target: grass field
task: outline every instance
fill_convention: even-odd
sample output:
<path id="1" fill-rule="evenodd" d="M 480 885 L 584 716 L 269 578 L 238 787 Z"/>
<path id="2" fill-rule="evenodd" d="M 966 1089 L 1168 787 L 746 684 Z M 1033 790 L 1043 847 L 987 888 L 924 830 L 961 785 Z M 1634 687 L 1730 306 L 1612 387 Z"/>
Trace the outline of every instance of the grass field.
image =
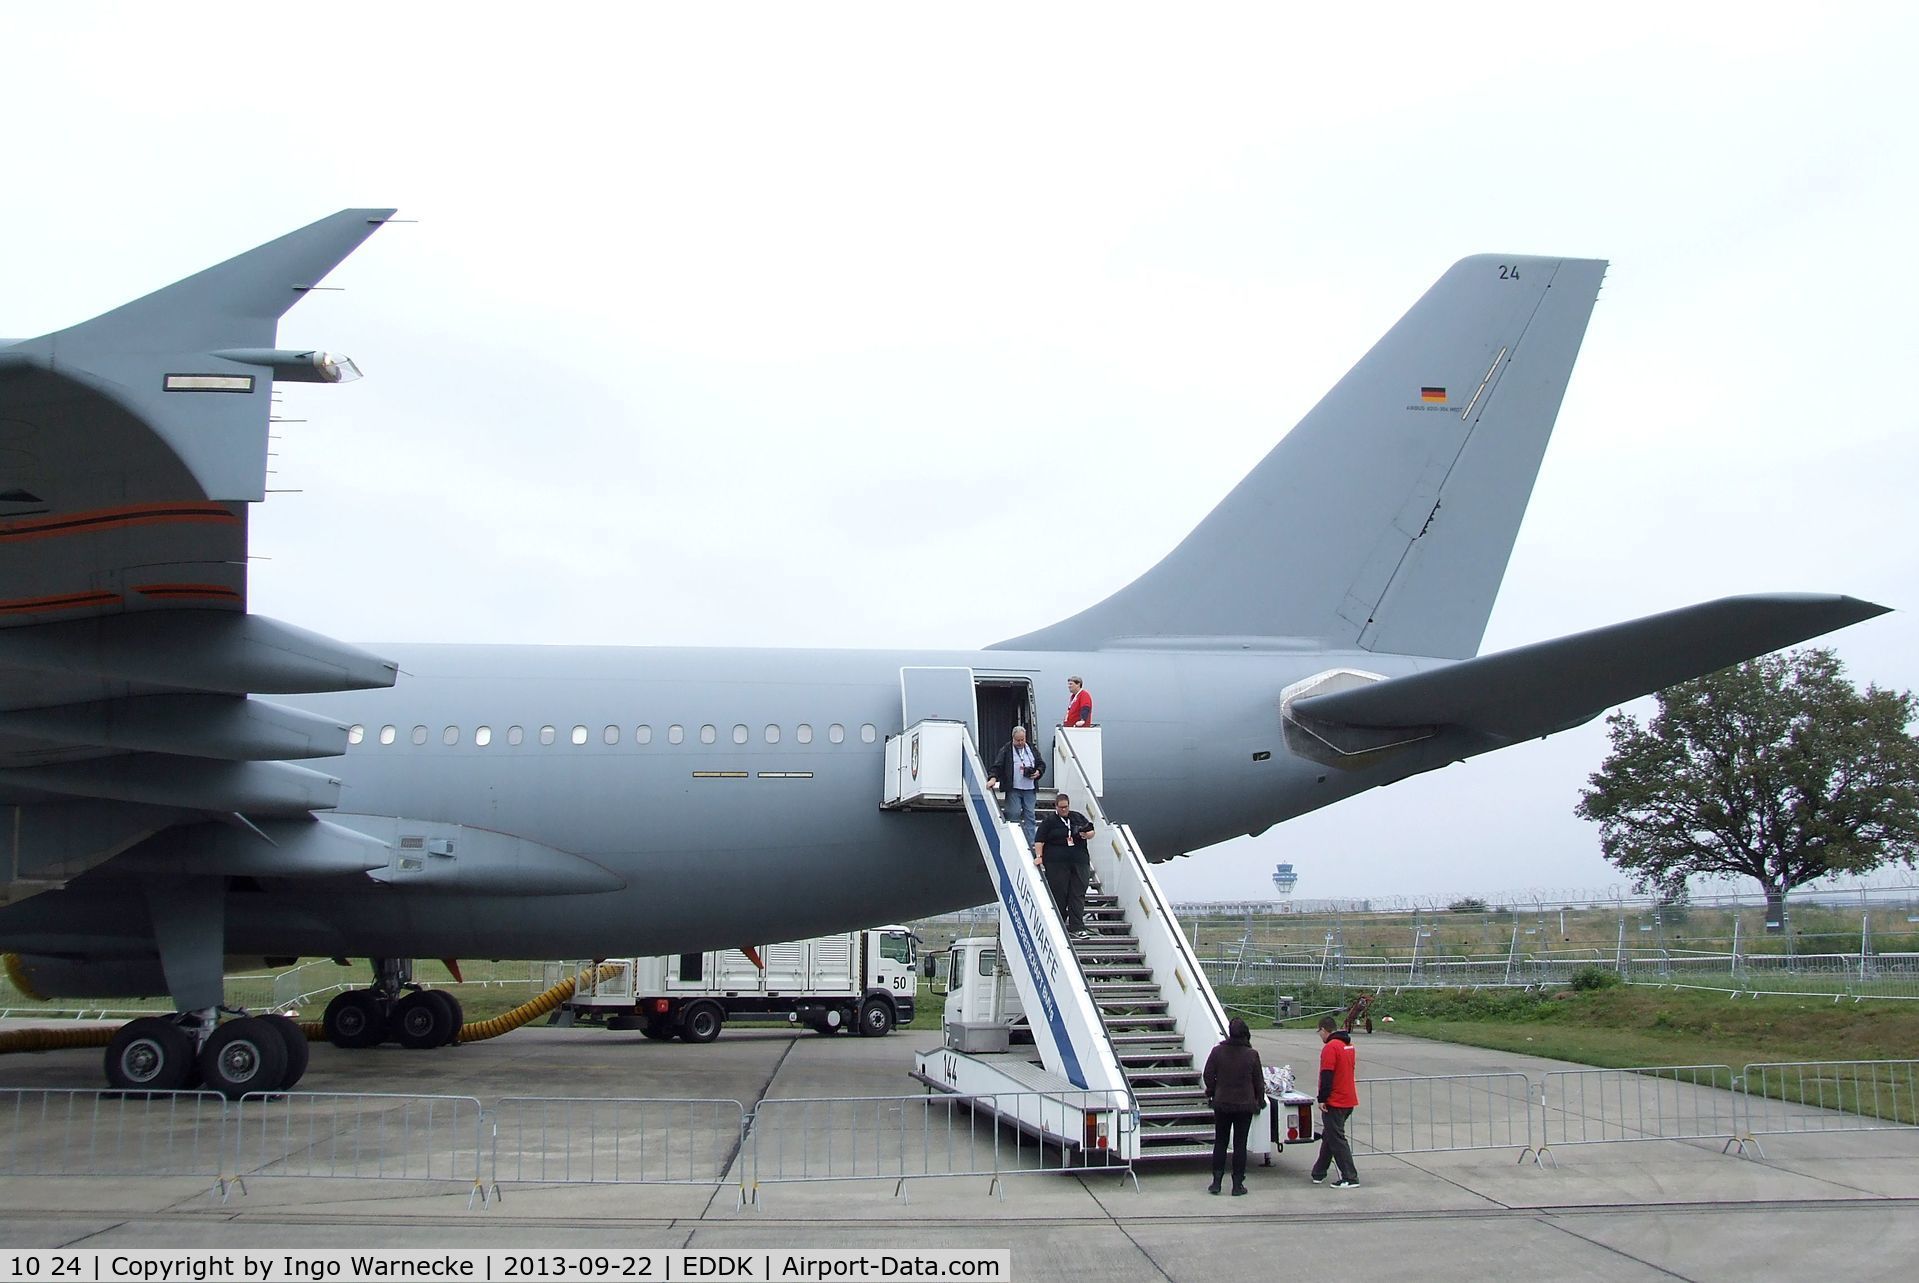
<path id="1" fill-rule="evenodd" d="M 1748 1065 L 1780 1062 L 1919 1061 L 1919 1003 L 1860 1003 L 1791 997 L 1731 998 L 1721 994 L 1637 986 L 1616 986 L 1551 994 L 1513 990 L 1426 990 L 1380 995 L 1372 1009 L 1376 1029 L 1388 1015 L 1397 1033 L 1602 1067 L 1625 1068 L 1671 1065 L 1726 1065 L 1737 1075 Z M 1916 1071 L 1909 1066 L 1875 1070 L 1866 1080 L 1883 1079 L 1890 1089 L 1874 1097 L 1864 1110 L 1909 1124 L 1919 1122 L 1912 1089 Z M 1339 990 L 1303 992 L 1303 1011 L 1343 1007 L 1346 996 Z M 1838 1088 L 1827 1083 L 1819 1102 L 1852 1109 L 1857 1085 Z M 1271 1001 L 1268 992 L 1223 989 L 1220 997 L 1229 1004 Z M 1800 1086 L 1769 1088 L 1797 1100 Z M 1311 1025 L 1308 1016 L 1287 1025 Z"/>

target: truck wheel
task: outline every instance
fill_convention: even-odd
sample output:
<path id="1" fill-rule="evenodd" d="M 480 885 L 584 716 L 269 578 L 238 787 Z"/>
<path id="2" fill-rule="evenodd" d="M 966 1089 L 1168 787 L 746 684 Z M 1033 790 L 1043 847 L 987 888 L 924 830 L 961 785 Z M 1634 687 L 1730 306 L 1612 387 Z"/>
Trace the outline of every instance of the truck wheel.
<path id="1" fill-rule="evenodd" d="M 673 1030 L 668 1026 L 653 1020 L 641 1029 L 643 1036 L 650 1040 L 659 1041 L 670 1040 L 674 1035 Z"/>
<path id="2" fill-rule="evenodd" d="M 689 1007 L 683 1014 L 680 1036 L 686 1043 L 710 1043 L 718 1037 L 723 1024 L 724 1013 L 717 1005 L 709 1002 L 700 1002 Z"/>
<path id="3" fill-rule="evenodd" d="M 885 1036 L 894 1030 L 896 1016 L 891 1000 L 873 999 L 865 1003 L 860 1012 L 858 1029 L 861 1035 L 871 1037 Z"/>

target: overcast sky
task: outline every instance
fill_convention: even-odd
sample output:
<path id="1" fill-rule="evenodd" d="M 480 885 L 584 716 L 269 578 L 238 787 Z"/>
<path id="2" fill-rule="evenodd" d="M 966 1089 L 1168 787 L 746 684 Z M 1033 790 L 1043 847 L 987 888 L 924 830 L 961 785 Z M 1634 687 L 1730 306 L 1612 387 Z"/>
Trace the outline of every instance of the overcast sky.
<path id="1" fill-rule="evenodd" d="M 1632 6 L 1366 6 L 1349 17 L 1300 15 L 1294 7 L 734 6 L 668 14 L 626 6 L 64 4 L 0 11 L 0 112 L 8 122 L 0 229 L 0 333 L 23 337 L 65 326 L 346 205 L 396 205 L 418 224 L 385 228 L 287 318 L 282 341 L 347 352 L 368 374 L 355 386 L 291 391 L 272 495 L 253 524 L 253 609 L 345 639 L 849 647 L 981 646 L 1069 615 L 1130 580 L 1173 546 L 1452 261 L 1478 251 L 1605 257 L 1612 263 L 1484 644 L 1495 650 L 1731 593 L 1842 591 L 1901 611 L 1831 637 L 1857 680 L 1917 687 L 1914 382 L 1919 12 L 1908 6 L 1723 10 Z M 1595 891 L 1618 881 L 1571 807 L 1606 746 L 1597 724 L 1366 795 L 1163 870 L 1176 898 L 1265 897 L 1275 861 L 1296 862 L 1303 896 Z M 997 529 L 1046 516 L 1067 485 L 1096 498 L 1017 590 L 988 556 Z"/>

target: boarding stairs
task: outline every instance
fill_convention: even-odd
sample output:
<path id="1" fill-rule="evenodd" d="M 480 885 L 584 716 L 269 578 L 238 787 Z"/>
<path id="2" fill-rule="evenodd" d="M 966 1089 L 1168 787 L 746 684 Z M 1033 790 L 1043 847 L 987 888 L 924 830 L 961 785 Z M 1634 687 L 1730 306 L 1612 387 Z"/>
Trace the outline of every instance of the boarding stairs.
<path id="1" fill-rule="evenodd" d="M 1210 1154 L 1214 1126 L 1200 1077 L 1205 1058 L 1226 1035 L 1226 1017 L 1129 827 L 1111 822 L 1103 806 L 1103 738 L 1100 728 L 1056 728 L 1049 763 L 1053 783 L 1092 824 L 1092 882 L 1085 901 L 1089 938 L 1070 940 L 1020 827 L 1003 821 L 967 721 L 936 715 L 958 707 L 959 673 L 970 692 L 971 670 L 903 670 L 907 722 L 903 734 L 888 742 L 886 804 L 890 809 L 965 810 L 999 900 L 1000 958 L 1011 973 L 1044 1070 L 1076 1087 L 1124 1098 L 1134 1114 L 1121 1151 L 1130 1160 Z M 1253 1128 L 1252 1149 L 1262 1153 L 1269 1144 L 1264 1128 Z M 919 720 L 913 720 L 915 677 L 920 677 Z"/>

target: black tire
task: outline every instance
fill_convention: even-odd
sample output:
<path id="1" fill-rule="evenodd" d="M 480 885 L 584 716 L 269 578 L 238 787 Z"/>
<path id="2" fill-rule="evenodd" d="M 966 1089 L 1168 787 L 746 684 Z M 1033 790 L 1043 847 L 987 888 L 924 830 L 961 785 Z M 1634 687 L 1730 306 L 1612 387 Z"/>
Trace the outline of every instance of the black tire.
<path id="1" fill-rule="evenodd" d="M 402 1046 L 409 1049 L 430 1049 L 444 1045 L 453 1034 L 451 1009 L 437 1000 L 431 991 L 414 991 L 400 1001 L 391 1013 L 390 1030 L 393 1037 Z"/>
<path id="2" fill-rule="evenodd" d="M 278 1028 L 256 1017 L 242 1017 L 219 1026 L 200 1049 L 198 1060 L 204 1085 L 234 1101 L 249 1093 L 273 1092 L 280 1089 L 287 1072 L 287 1051 L 284 1036 Z"/>
<path id="3" fill-rule="evenodd" d="M 886 1036 L 892 1032 L 896 1023 L 896 1012 L 890 998 L 874 998 L 867 1001 L 860 1010 L 858 1025 L 859 1032 L 862 1036 L 873 1037 Z"/>
<path id="4" fill-rule="evenodd" d="M 388 1039 L 388 1023 L 387 1016 L 376 995 L 370 990 L 349 990 L 338 994 L 329 1004 L 323 1016 L 323 1028 L 329 1043 L 344 1049 L 358 1049 L 376 1046 Z"/>
<path id="5" fill-rule="evenodd" d="M 724 1022 L 724 1012 L 717 1004 L 709 1002 L 697 1002 L 686 1008 L 681 1017 L 680 1038 L 687 1043 L 711 1043 L 719 1036 Z"/>
<path id="6" fill-rule="evenodd" d="M 458 1041 L 465 1022 L 463 1007 L 459 1000 L 452 995 L 440 990 L 423 991 L 433 1000 L 448 1011 L 449 1031 L 445 1041 L 440 1045 L 454 1045 Z"/>
<path id="7" fill-rule="evenodd" d="M 130 1022 L 115 1033 L 106 1050 L 104 1068 L 109 1087 L 118 1090 L 174 1091 L 187 1089 L 191 1084 L 197 1070 L 192 1036 L 173 1022 L 157 1017 L 145 1017 Z"/>
<path id="8" fill-rule="evenodd" d="M 310 1058 L 310 1043 L 304 1031 L 297 1022 L 287 1016 L 276 1014 L 268 1014 L 257 1017 L 279 1031 L 285 1044 L 287 1053 L 285 1074 L 277 1090 L 288 1091 L 298 1084 L 309 1066 Z"/>
<path id="9" fill-rule="evenodd" d="M 658 1022 L 651 1022 L 641 1029 L 643 1036 L 649 1040 L 658 1041 L 666 1041 L 672 1039 L 675 1031 L 669 1026 Z"/>

